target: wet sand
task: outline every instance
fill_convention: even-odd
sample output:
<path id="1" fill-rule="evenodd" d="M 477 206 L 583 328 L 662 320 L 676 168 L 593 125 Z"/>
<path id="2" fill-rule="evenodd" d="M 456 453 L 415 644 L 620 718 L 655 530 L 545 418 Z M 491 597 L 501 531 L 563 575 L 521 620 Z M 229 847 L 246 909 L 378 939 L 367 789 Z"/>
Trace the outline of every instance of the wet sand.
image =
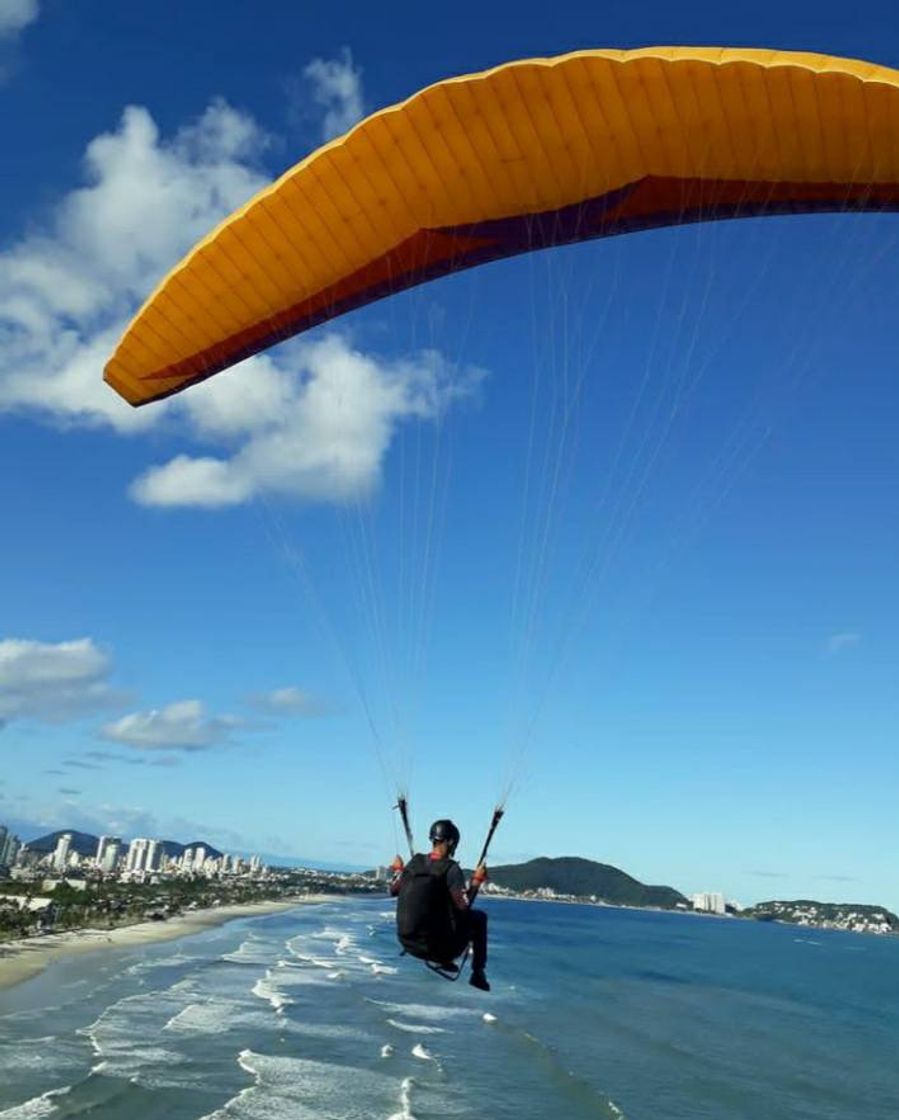
<path id="1" fill-rule="evenodd" d="M 223 924 L 234 919 L 265 915 L 293 909 L 297 906 L 334 900 L 332 895 L 303 895 L 291 900 L 265 902 L 219 907 L 195 911 L 160 922 L 150 921 L 105 930 L 83 929 L 0 944 L 0 990 L 26 981 L 39 973 L 51 964 L 65 957 L 106 949 L 132 948 L 189 936 Z"/>

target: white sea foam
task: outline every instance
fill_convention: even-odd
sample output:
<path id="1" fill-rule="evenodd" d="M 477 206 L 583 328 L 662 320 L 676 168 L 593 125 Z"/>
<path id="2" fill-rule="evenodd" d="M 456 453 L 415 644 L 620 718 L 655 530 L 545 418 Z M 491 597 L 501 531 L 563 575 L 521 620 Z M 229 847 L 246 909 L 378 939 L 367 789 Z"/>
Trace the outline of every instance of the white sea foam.
<path id="1" fill-rule="evenodd" d="M 398 971 L 397 967 L 388 966 L 377 963 L 369 966 L 373 975 L 396 975 Z"/>
<path id="2" fill-rule="evenodd" d="M 125 970 L 128 975 L 147 971 L 153 971 L 163 968 L 185 966 L 193 964 L 202 964 L 207 962 L 208 958 L 180 950 L 168 956 L 155 958 L 143 959 Z"/>
<path id="3" fill-rule="evenodd" d="M 395 1101 L 395 1079 L 362 1069 L 306 1059 L 264 1055 L 244 1049 L 238 1056 L 239 1066 L 254 1079 L 254 1084 L 201 1120 L 321 1120 L 322 1116 L 334 1120 L 358 1120 L 363 1117 L 385 1115 Z"/>
<path id="4" fill-rule="evenodd" d="M 497 1022 L 497 1017 L 491 1013 L 485 1012 L 482 1017 L 484 1022 L 490 1024 Z"/>
<path id="5" fill-rule="evenodd" d="M 230 953 L 222 954 L 219 959 L 233 964 L 269 964 L 277 948 L 272 943 L 251 934 L 248 938 L 244 940 L 238 948 Z"/>
<path id="6" fill-rule="evenodd" d="M 381 1047 L 380 1056 L 383 1058 L 388 1058 L 394 1056 L 394 1048 L 391 1044 L 386 1044 Z"/>
<path id="7" fill-rule="evenodd" d="M 366 1002 L 373 1004 L 392 1014 L 428 1022 L 443 1022 L 449 1018 L 474 1018 L 478 1013 L 475 1008 L 461 1007 L 451 1007 L 426 1004 L 393 1002 L 366 997 Z"/>
<path id="8" fill-rule="evenodd" d="M 99 1062 L 104 1062 L 104 1075 L 130 1081 L 147 1088 L 196 1086 L 201 1075 L 191 1068 L 184 1056 L 164 1046 L 163 1028 L 190 1003 L 195 1001 L 189 992 L 176 993 L 164 989 L 125 997 L 104 1010 L 94 1023 L 75 1032 L 89 1039 Z"/>
<path id="9" fill-rule="evenodd" d="M 57 1098 L 67 1095 L 71 1090 L 71 1085 L 61 1088 L 48 1091 L 19 1105 L 0 1111 L 0 1120 L 39 1120 L 44 1117 L 51 1117 L 58 1109 L 54 1102 Z"/>
<path id="10" fill-rule="evenodd" d="M 421 1060 L 428 1061 L 437 1061 L 434 1057 L 426 1048 L 423 1044 L 419 1043 L 413 1047 L 411 1052 L 413 1056 Z"/>
<path id="11" fill-rule="evenodd" d="M 435 1026 L 402 1022 L 389 1017 L 386 1022 L 396 1029 L 406 1032 L 420 1034 L 431 1034 L 444 1033 L 444 1028 Z"/>
<path id="12" fill-rule="evenodd" d="M 401 1083 L 400 1096 L 400 1111 L 391 1115 L 390 1120 L 416 1120 L 411 1108 L 411 1094 L 414 1081 L 412 1077 L 405 1077 Z"/>
<path id="13" fill-rule="evenodd" d="M 40 1120 L 45 1117 L 51 1117 L 58 1109 L 50 1098 L 51 1094 L 47 1093 L 39 1097 L 33 1098 L 19 1105 L 0 1111 L 0 1120 Z"/>
<path id="14" fill-rule="evenodd" d="M 83 1064 L 82 1047 L 75 1040 L 64 1037 L 48 1036 L 44 1038 L 24 1038 L 0 1043 L 0 1085 L 17 1075 L 32 1076 L 39 1072 L 44 1083 L 51 1079 L 58 1082 L 82 1068 Z"/>
<path id="15" fill-rule="evenodd" d="M 218 1034 L 227 1032 L 231 1028 L 240 1009 L 240 1005 L 232 1001 L 211 999 L 201 1003 L 192 1003 L 172 1017 L 164 1026 L 163 1030 L 202 1034 Z"/>
<path id="16" fill-rule="evenodd" d="M 270 969 L 264 977 L 257 980 L 251 990 L 253 995 L 269 1002 L 276 1013 L 283 1013 L 283 1009 L 294 1002 L 287 995 L 273 980 Z"/>
<path id="17" fill-rule="evenodd" d="M 285 1023 L 286 1029 L 295 1034 L 310 1038 L 361 1042 L 367 1044 L 371 1042 L 373 1038 L 371 1033 L 360 1028 L 347 1026 L 342 1024 L 318 1024 L 298 1022 Z"/>

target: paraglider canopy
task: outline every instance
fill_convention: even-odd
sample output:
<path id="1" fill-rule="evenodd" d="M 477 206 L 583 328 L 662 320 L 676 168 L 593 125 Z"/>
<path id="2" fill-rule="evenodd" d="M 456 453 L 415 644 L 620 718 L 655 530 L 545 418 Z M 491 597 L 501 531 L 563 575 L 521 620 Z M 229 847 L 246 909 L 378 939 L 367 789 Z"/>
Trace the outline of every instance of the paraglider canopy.
<path id="1" fill-rule="evenodd" d="M 899 72 L 871 64 L 806 53 L 734 49 L 661 47 L 630 51 L 599 50 L 518 62 L 432 85 L 401 104 L 378 112 L 295 166 L 214 230 L 163 280 L 127 329 L 105 371 L 106 380 L 130 403 L 139 405 L 171 395 L 283 339 L 397 291 L 448 273 L 529 250 L 685 222 L 793 212 L 891 210 L 899 208 Z"/>

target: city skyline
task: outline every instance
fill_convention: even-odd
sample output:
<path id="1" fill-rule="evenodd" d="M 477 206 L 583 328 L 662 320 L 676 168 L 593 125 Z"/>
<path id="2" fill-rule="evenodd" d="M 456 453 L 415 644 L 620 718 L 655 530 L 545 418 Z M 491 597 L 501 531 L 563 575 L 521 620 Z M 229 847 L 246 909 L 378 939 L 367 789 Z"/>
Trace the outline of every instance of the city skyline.
<path id="1" fill-rule="evenodd" d="M 248 874 L 255 875 L 264 870 L 261 857 L 256 855 L 246 858 L 218 851 L 201 842 L 194 842 L 184 845 L 156 838 L 136 837 L 126 841 L 119 837 L 105 835 L 91 839 L 96 841 L 93 855 L 87 855 L 73 847 L 76 832 L 64 831 L 59 833 L 52 851 L 37 849 L 19 841 L 4 825 L 0 825 L 0 868 L 5 868 L 13 879 L 50 871 L 64 878 L 73 873 L 78 878 L 90 873 L 108 875 L 124 880 L 142 881 L 160 874 L 177 874 L 211 876 Z M 171 855 L 166 849 L 167 845 L 183 849 L 176 855 Z"/>

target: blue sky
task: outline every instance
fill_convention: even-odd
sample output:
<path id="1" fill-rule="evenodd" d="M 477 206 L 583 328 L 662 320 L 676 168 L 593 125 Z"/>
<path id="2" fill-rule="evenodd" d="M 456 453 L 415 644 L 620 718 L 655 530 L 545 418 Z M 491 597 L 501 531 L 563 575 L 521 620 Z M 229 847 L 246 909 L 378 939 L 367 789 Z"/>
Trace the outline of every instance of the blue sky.
<path id="1" fill-rule="evenodd" d="M 0 561 L 0 817 L 24 828 L 86 827 L 357 863 L 387 859 L 398 842 L 389 810 L 392 779 L 409 781 L 420 834 L 431 817 L 452 814 L 474 841 L 510 776 L 515 784 L 494 861 L 576 853 L 615 864 L 644 880 L 740 898 L 815 897 L 899 904 L 895 875 L 899 667 L 895 576 L 899 547 L 895 299 L 899 286 L 895 217 L 773 219 L 655 232 L 492 265 L 365 309 L 164 406 L 131 412 L 101 383 L 101 368 L 128 314 L 199 235 L 329 134 L 435 80 L 519 57 L 585 47 L 697 42 L 822 50 L 899 66 L 899 25 L 887 6 L 603 4 L 507 5 L 392 6 L 389 21 L 377 5 L 165 4 L 0 0 L 0 92 L 7 163 L 0 189 L 0 470 L 4 532 Z M 352 439 L 334 428 L 330 394 L 344 389 L 360 404 Z M 343 440 L 339 471 L 325 452 Z"/>

